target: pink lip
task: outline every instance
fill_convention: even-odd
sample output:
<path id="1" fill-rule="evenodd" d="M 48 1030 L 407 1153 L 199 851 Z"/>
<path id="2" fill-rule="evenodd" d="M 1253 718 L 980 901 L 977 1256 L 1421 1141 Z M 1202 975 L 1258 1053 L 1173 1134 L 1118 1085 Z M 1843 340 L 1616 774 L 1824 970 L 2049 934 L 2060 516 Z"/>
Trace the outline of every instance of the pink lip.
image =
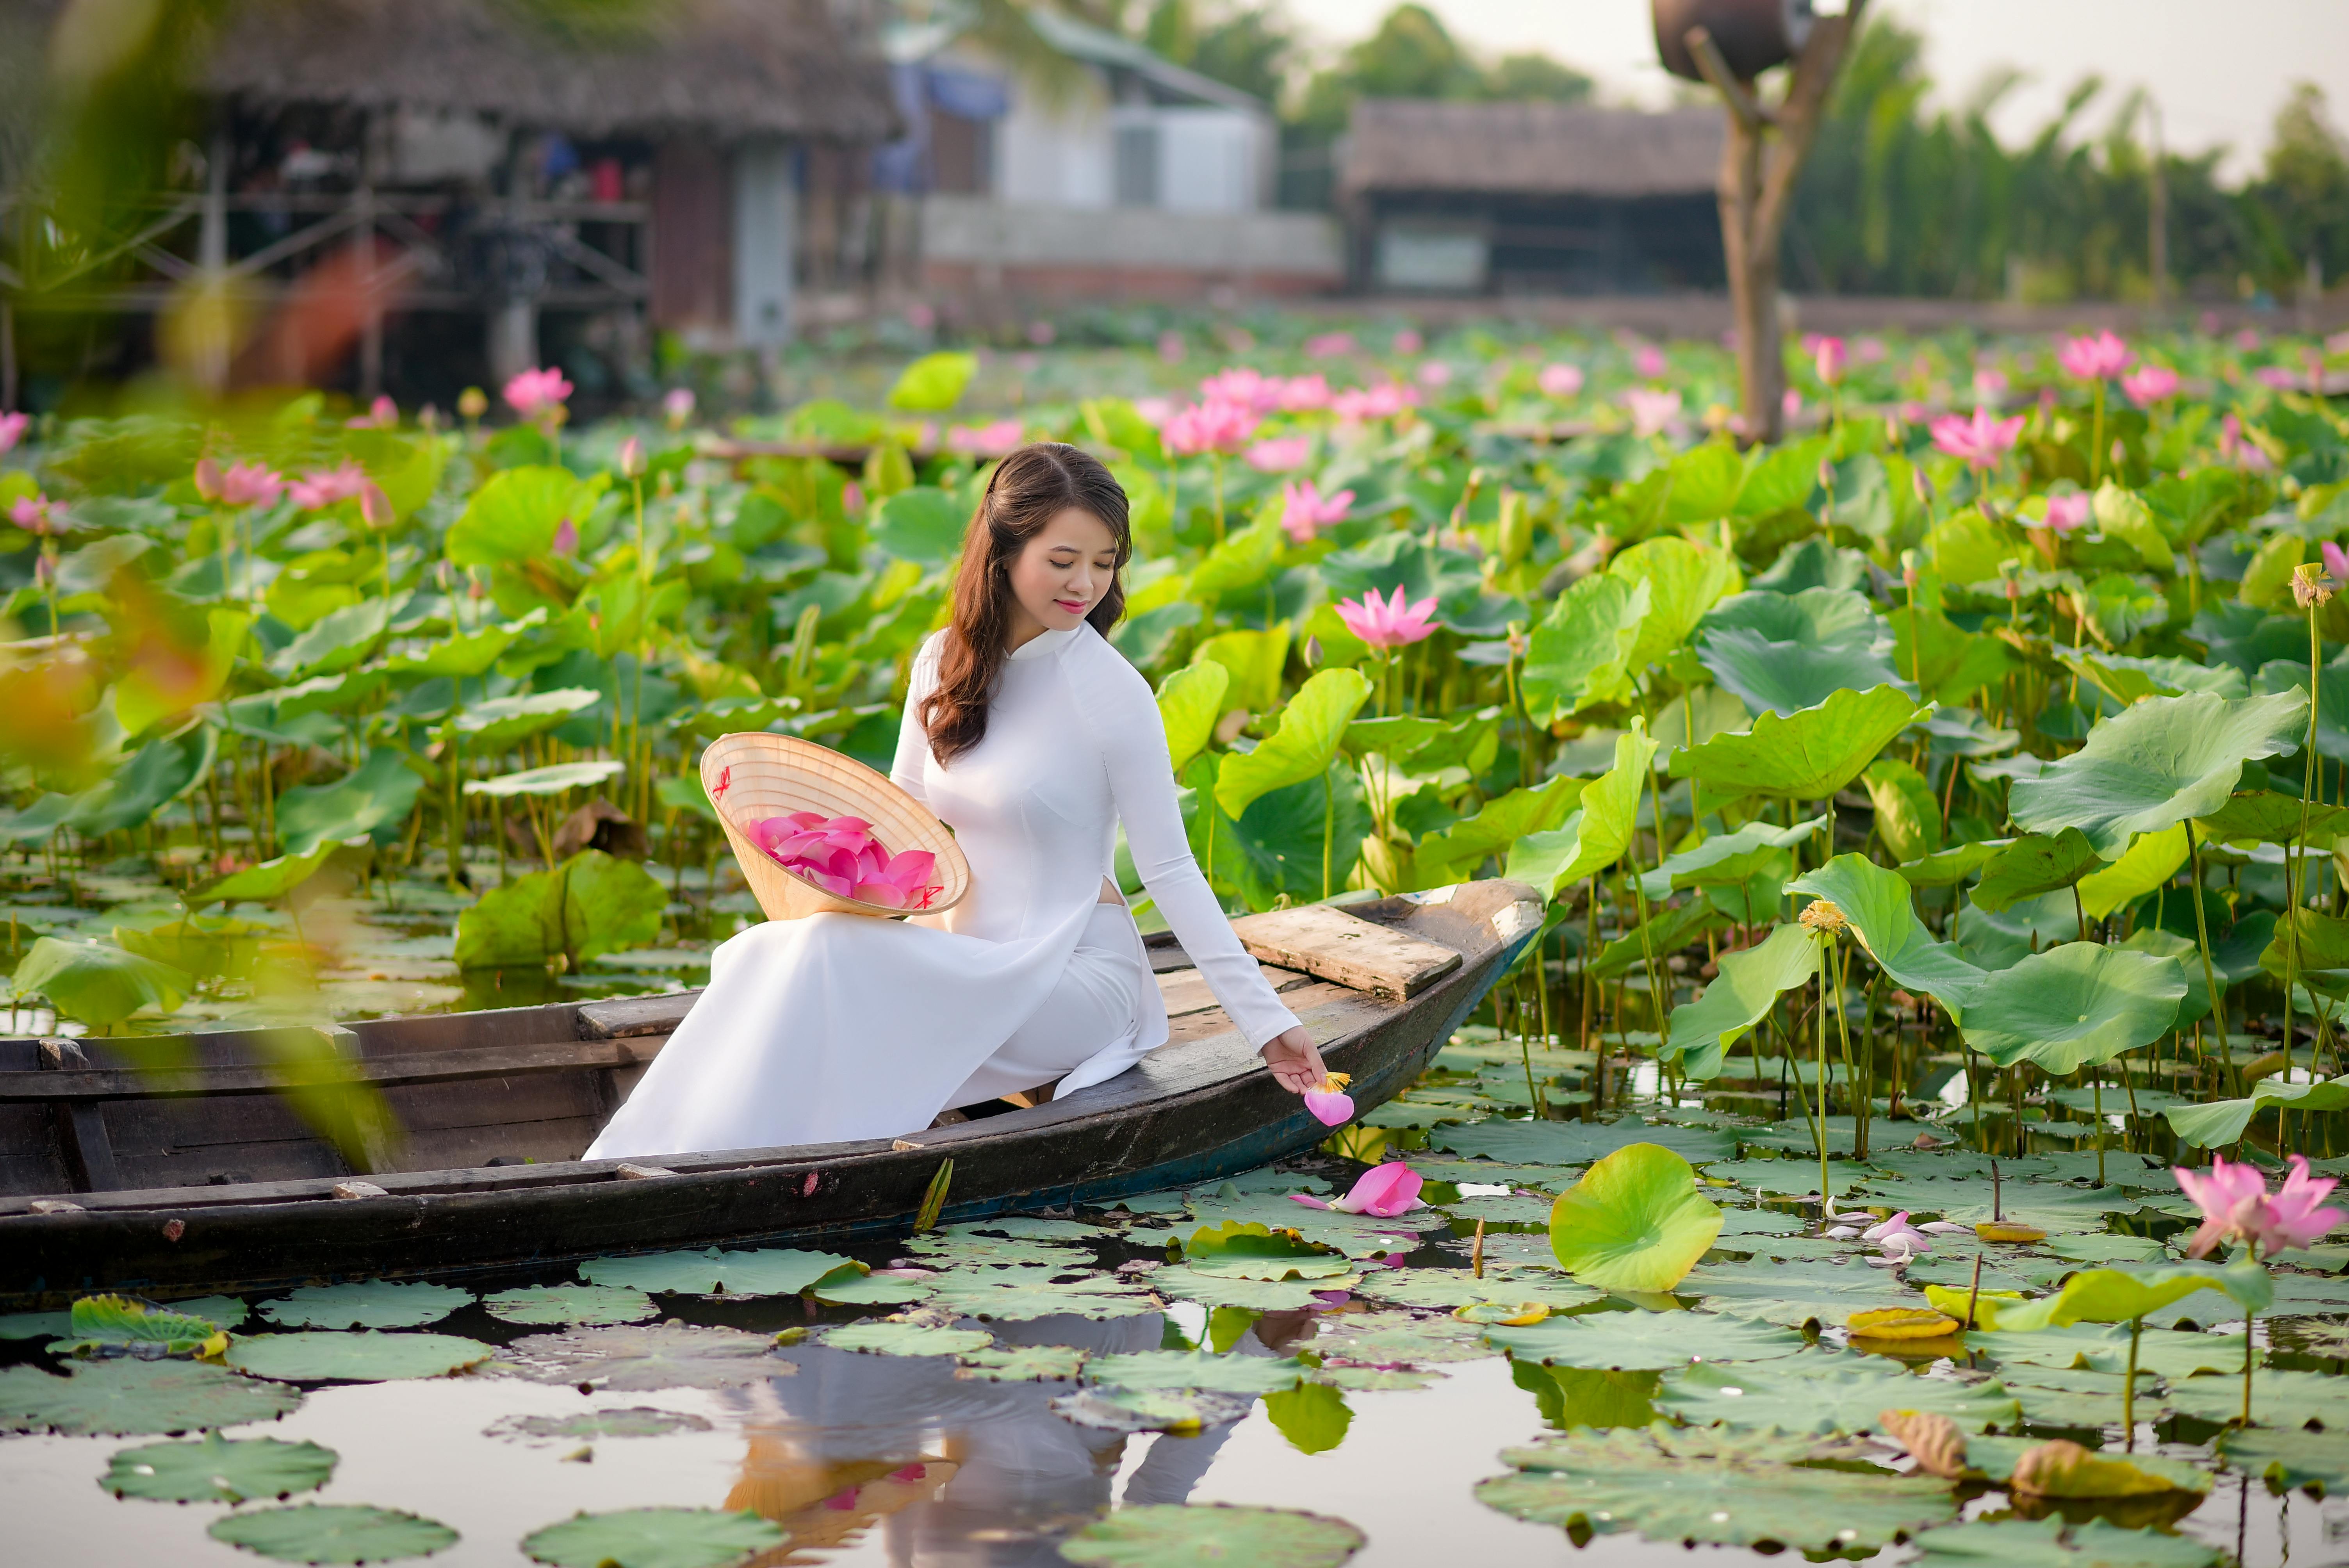
<path id="1" fill-rule="evenodd" d="M 1058 600 L 1054 602 L 1058 605 L 1072 613 L 1081 613 L 1089 607 L 1086 602 L 1081 601 Z"/>

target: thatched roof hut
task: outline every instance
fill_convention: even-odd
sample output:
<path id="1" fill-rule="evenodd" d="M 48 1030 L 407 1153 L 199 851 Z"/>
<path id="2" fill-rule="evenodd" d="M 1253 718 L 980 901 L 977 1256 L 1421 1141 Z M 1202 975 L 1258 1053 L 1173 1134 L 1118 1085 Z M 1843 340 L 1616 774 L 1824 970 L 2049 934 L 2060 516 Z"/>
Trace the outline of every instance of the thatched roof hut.
<path id="1" fill-rule="evenodd" d="M 1631 198 L 1712 192 L 1726 133 L 1718 109 L 1696 108 L 1651 113 L 1559 103 L 1366 99 L 1353 109 L 1340 178 L 1343 192 L 1413 191 L 1509 192 L 1529 195 Z"/>
<path id="2" fill-rule="evenodd" d="M 882 58 L 843 26 L 826 0 L 643 0 L 630 6 L 597 6 L 551 0 L 251 0 L 231 10 L 201 77 L 210 90 L 260 107 L 319 104 L 481 113 L 512 124 L 591 137 L 691 132 L 727 138 L 763 135 L 869 142 L 895 133 L 896 118 Z"/>

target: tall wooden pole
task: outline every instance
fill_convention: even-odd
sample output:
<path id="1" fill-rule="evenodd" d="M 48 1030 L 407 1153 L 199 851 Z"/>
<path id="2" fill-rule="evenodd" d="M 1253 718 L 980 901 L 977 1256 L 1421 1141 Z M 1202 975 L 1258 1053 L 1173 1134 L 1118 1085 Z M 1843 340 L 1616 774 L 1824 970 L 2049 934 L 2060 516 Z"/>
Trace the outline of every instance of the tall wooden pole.
<path id="1" fill-rule="evenodd" d="M 1852 35 L 1860 25 L 1868 0 L 1852 0 L 1842 15 L 1817 17 L 1797 57 L 1783 101 L 1775 108 L 1762 103 L 1753 82 L 1735 77 L 1706 28 L 1690 27 L 1684 38 L 1692 58 L 1723 98 L 1729 129 L 1717 185 L 1726 267 L 1736 328 L 1744 436 L 1748 441 L 1775 442 L 1783 435 L 1784 359 L 1779 301 L 1781 244 L 1796 182 L 1811 150 L 1833 82 Z"/>

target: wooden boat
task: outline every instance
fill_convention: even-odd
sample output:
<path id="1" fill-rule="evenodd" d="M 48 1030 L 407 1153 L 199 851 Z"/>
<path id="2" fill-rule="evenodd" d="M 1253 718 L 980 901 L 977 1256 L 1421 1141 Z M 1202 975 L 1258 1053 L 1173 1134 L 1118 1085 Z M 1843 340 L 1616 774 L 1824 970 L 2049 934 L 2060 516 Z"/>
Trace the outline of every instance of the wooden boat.
<path id="1" fill-rule="evenodd" d="M 1328 1132 L 1264 1071 L 1177 944 L 1162 933 L 1148 942 L 1172 1023 L 1171 1041 L 1118 1078 L 1037 1105 L 990 1104 L 970 1119 L 890 1140 L 724 1151 L 644 1164 L 577 1158 L 693 1004 L 696 993 L 364 1022 L 335 1030 L 347 1074 L 376 1085 L 405 1129 L 399 1147 L 370 1147 L 359 1171 L 308 1132 L 284 1098 L 283 1038 L 263 1029 L 176 1037 L 198 1066 L 142 1068 L 154 1043 L 0 1038 L 0 1310 L 51 1306 L 94 1289 L 171 1295 L 369 1275 L 422 1275 L 556 1264 L 615 1252 L 800 1243 L 906 1227 L 948 1160 L 947 1221 L 1089 1202 L 1226 1176 L 1311 1147 Z M 1524 884 L 1494 879 L 1338 908 L 1318 905 L 1242 918 L 1234 925 L 1365 1109 L 1408 1085 L 1540 927 L 1541 901 Z"/>

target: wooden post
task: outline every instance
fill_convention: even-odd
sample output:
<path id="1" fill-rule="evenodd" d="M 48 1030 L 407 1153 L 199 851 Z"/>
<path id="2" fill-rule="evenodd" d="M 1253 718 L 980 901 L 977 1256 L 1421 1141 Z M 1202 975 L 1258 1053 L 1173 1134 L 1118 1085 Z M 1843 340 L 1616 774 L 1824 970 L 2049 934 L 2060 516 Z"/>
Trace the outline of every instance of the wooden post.
<path id="1" fill-rule="evenodd" d="M 1852 0 L 1844 15 L 1817 17 L 1795 63 L 1784 100 L 1774 108 L 1760 101 L 1752 81 L 1737 78 L 1705 27 L 1689 28 L 1684 41 L 1702 72 L 1723 98 L 1729 125 L 1718 184 L 1725 263 L 1736 326 L 1743 407 L 1743 435 L 1748 442 L 1775 442 L 1783 434 L 1784 360 L 1779 309 L 1780 249 L 1795 183 L 1811 150 L 1833 81 L 1849 39 L 1862 19 L 1867 0 Z"/>
<path id="2" fill-rule="evenodd" d="M 362 315 L 357 373 L 357 397 L 363 403 L 371 403 L 382 391 L 383 315 L 377 265 L 375 188 L 378 121 L 367 115 L 361 123 L 359 174 L 352 202 L 355 218 L 351 232 L 350 248 Z"/>

